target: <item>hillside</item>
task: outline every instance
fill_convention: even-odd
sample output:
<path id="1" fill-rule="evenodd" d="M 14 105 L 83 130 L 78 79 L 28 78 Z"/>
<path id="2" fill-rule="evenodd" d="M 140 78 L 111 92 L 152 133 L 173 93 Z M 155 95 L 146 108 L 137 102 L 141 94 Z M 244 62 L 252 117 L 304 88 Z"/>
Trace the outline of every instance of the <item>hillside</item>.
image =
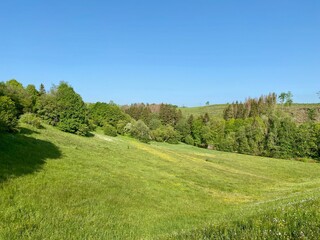
<path id="1" fill-rule="evenodd" d="M 232 220 L 240 220 L 271 209 L 274 205 L 281 207 L 290 202 L 303 200 L 312 197 L 318 199 L 320 183 L 320 164 L 267 158 L 212 151 L 182 144 L 174 145 L 159 143 L 144 144 L 130 138 L 124 137 L 113 138 L 98 134 L 88 137 L 82 137 L 62 132 L 46 125 L 44 129 L 37 130 L 24 125 L 20 134 L 0 134 L 0 239 L 121 239 L 166 238 L 175 234 L 185 233 L 195 229 L 201 229 L 211 224 L 222 224 Z"/>
<path id="2" fill-rule="evenodd" d="M 183 107 L 179 108 L 185 116 L 190 116 L 191 114 L 195 116 L 199 116 L 204 114 L 207 113 L 211 116 L 217 117 L 221 117 L 223 116 L 223 112 L 227 105 L 228 104 L 217 104 L 213 105 L 204 106 L 196 107 Z"/>
<path id="3" fill-rule="evenodd" d="M 308 109 L 315 109 L 315 117 L 316 121 L 320 122 L 320 104 L 299 104 L 297 103 L 287 107 L 283 107 L 280 105 L 277 106 L 282 109 L 283 109 L 291 115 L 295 121 L 299 123 L 306 122 L 308 119 Z M 223 116 L 223 112 L 227 105 L 228 104 L 218 104 L 214 105 L 205 106 L 197 107 L 183 107 L 179 108 L 182 112 L 184 115 L 189 116 L 191 115 L 198 116 L 202 115 L 206 113 L 213 117 L 221 117 Z"/>

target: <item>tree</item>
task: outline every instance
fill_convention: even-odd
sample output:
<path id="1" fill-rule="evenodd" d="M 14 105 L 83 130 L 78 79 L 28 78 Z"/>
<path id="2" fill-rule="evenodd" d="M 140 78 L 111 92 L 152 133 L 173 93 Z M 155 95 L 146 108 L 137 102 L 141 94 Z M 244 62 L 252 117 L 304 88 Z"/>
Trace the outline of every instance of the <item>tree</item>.
<path id="1" fill-rule="evenodd" d="M 180 110 L 177 110 L 177 106 L 172 105 L 168 104 L 161 104 L 160 107 L 159 113 L 159 117 L 163 125 L 168 125 L 175 126 L 178 121 L 182 118 L 182 114 Z"/>
<path id="2" fill-rule="evenodd" d="M 230 120 L 230 119 L 234 118 L 233 110 L 232 105 L 228 104 L 228 105 L 224 110 L 223 114 L 223 118 L 226 120 Z"/>
<path id="3" fill-rule="evenodd" d="M 46 91 L 44 86 L 41 82 L 39 89 L 39 95 L 43 95 L 46 94 Z"/>
<path id="4" fill-rule="evenodd" d="M 205 125 L 201 117 L 199 117 L 193 121 L 191 128 L 191 133 L 193 137 L 195 145 L 198 146 L 203 146 L 202 135 L 203 132 L 202 129 Z"/>
<path id="5" fill-rule="evenodd" d="M 278 130 L 278 136 L 279 152 L 279 156 L 277 157 L 286 158 L 290 158 L 294 157 L 294 149 L 295 139 L 297 128 L 295 123 L 291 119 L 287 117 L 284 117 L 280 119 L 280 124 Z"/>
<path id="6" fill-rule="evenodd" d="M 157 117 L 153 117 L 150 121 L 149 123 L 149 127 L 151 130 L 155 130 L 160 127 L 162 126 L 162 122 Z"/>
<path id="7" fill-rule="evenodd" d="M 210 104 L 210 102 L 208 100 L 206 103 L 206 106 L 209 106 Z"/>
<path id="8" fill-rule="evenodd" d="M 22 115 L 27 104 L 26 101 L 26 93 L 24 88 L 23 85 L 16 80 L 14 79 L 13 79 L 8 81 L 4 84 L 6 85 L 4 95 L 5 95 L 11 98 L 15 104 L 17 111 L 18 115 Z"/>
<path id="9" fill-rule="evenodd" d="M 59 109 L 58 104 L 56 100 L 55 91 L 57 91 L 53 88 L 48 94 L 39 95 L 41 96 L 37 99 L 36 106 L 36 111 L 39 116 L 49 124 L 53 126 L 57 125 L 59 121 Z"/>
<path id="10" fill-rule="evenodd" d="M 41 123 L 41 119 L 38 117 L 33 113 L 26 113 L 22 115 L 21 114 L 19 121 L 20 122 L 31 125 L 32 126 L 39 129 L 42 127 Z"/>
<path id="11" fill-rule="evenodd" d="M 176 144 L 179 142 L 179 135 L 178 133 L 172 126 L 168 125 L 166 126 L 162 126 L 152 131 L 152 133 L 153 139 L 159 142 L 166 142 Z"/>
<path id="12" fill-rule="evenodd" d="M 39 96 L 39 93 L 34 85 L 30 84 L 26 87 L 26 93 L 25 108 L 25 112 L 35 112 L 35 108 L 37 100 Z"/>
<path id="13" fill-rule="evenodd" d="M 6 86 L 4 82 L 0 82 L 0 96 L 6 95 L 5 94 L 5 92 Z"/>
<path id="14" fill-rule="evenodd" d="M 316 158 L 317 156 L 317 152 L 318 148 L 317 143 L 317 138 L 316 125 L 312 123 L 305 123 L 301 125 L 300 125 L 297 130 L 296 132 L 295 139 L 293 143 L 294 145 L 293 150 L 295 158 L 296 157 L 301 157 Z"/>
<path id="15" fill-rule="evenodd" d="M 65 82 L 61 82 L 55 91 L 55 99 L 57 103 L 59 121 L 57 125 L 60 130 L 67 132 L 74 133 L 80 135 L 86 135 L 88 131 L 88 123 L 86 115 L 86 110 L 85 105 L 80 95 L 75 92 L 73 88 L 66 83 Z"/>
<path id="16" fill-rule="evenodd" d="M 129 121 L 130 117 L 121 110 L 120 107 L 113 103 L 109 104 L 100 102 L 97 102 L 97 103 L 89 105 L 89 117 L 93 122 L 96 125 L 101 127 L 106 123 L 107 123 L 115 127 L 117 127 L 117 125 L 120 120 Z"/>
<path id="17" fill-rule="evenodd" d="M 293 94 L 289 91 L 287 94 L 285 105 L 287 106 L 291 106 L 293 102 Z"/>
<path id="18" fill-rule="evenodd" d="M 281 105 L 290 106 L 291 106 L 293 102 L 293 98 L 292 100 L 293 96 L 292 94 L 289 90 L 287 93 L 283 92 L 280 94 L 278 98 L 279 98 Z"/>
<path id="19" fill-rule="evenodd" d="M 209 123 L 209 129 L 208 131 L 203 133 L 203 137 L 208 145 L 212 145 L 210 146 L 214 149 L 220 150 L 221 144 L 222 141 L 225 136 L 225 121 L 222 119 L 211 119 Z M 204 128 L 203 131 L 206 131 Z"/>
<path id="20" fill-rule="evenodd" d="M 104 123 L 103 130 L 105 135 L 115 137 L 117 136 L 117 132 L 116 128 L 111 125 L 107 123 L 105 125 Z"/>
<path id="21" fill-rule="evenodd" d="M 122 134 L 120 135 L 124 135 L 125 133 L 125 129 L 126 125 L 131 121 L 128 120 L 119 120 L 116 127 L 117 133 Z"/>
<path id="22" fill-rule="evenodd" d="M 58 86 L 54 86 L 49 93 L 41 95 L 37 102 L 37 106 L 36 106 L 38 114 L 51 125 L 56 126 L 61 130 L 67 132 L 74 133 L 80 135 L 86 135 L 89 129 L 88 126 L 88 122 L 86 114 L 86 107 L 80 95 L 75 92 L 73 88 L 66 83 L 62 81 Z"/>
<path id="23" fill-rule="evenodd" d="M 148 143 L 151 139 L 150 133 L 150 129 L 147 126 L 142 120 L 138 120 L 138 121 L 132 124 L 130 132 L 133 137 L 136 138 L 142 142 Z"/>
<path id="24" fill-rule="evenodd" d="M 5 96 L 0 96 L 0 131 L 14 131 L 16 128 L 18 122 L 17 119 L 17 112 L 15 104 L 9 97 Z"/>
<path id="25" fill-rule="evenodd" d="M 316 119 L 316 109 L 314 108 L 308 108 L 307 111 L 308 120 L 311 121 L 315 121 Z"/>
<path id="26" fill-rule="evenodd" d="M 185 142 L 186 137 L 190 135 L 191 134 L 191 130 L 190 125 L 186 119 L 182 118 L 183 119 L 180 119 L 177 123 L 175 128 L 178 132 L 181 137 L 181 140 Z"/>
<path id="27" fill-rule="evenodd" d="M 235 136 L 236 138 L 236 149 L 239 153 L 243 153 L 247 154 L 250 153 L 250 149 L 248 141 L 246 134 L 246 131 L 245 126 L 241 126 L 237 131 Z"/>
<path id="28" fill-rule="evenodd" d="M 250 150 L 250 154 L 256 155 L 260 155 L 264 152 L 263 151 L 265 135 L 265 130 L 266 128 L 261 118 L 257 117 L 258 118 L 249 118 L 245 120 L 245 125 L 246 135 L 247 137 Z"/>

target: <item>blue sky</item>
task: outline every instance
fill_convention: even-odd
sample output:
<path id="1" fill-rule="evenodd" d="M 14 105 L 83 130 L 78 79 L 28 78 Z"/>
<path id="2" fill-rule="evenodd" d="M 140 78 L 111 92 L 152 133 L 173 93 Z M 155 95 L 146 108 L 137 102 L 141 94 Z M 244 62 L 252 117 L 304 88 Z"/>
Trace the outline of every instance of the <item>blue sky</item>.
<path id="1" fill-rule="evenodd" d="M 165 102 L 188 106 L 204 105 L 206 101 L 213 103 L 221 103 L 243 100 L 248 96 L 255 97 L 272 92 L 278 93 L 289 90 L 293 93 L 295 102 L 319 102 L 316 92 L 320 91 L 320 0 L 301 1 L 291 0 L 250 1 L 244 0 L 169 0 L 154 1 L 146 0 L 117 1 L 91 0 L 50 0 L 46 1 L 27 0 L 1 0 L 0 5 L 0 82 L 14 78 L 26 85 L 30 83 L 39 86 L 43 82 L 47 89 L 63 80 L 71 84 L 86 102 L 91 102 L 112 100 L 120 105 L 136 102 Z"/>

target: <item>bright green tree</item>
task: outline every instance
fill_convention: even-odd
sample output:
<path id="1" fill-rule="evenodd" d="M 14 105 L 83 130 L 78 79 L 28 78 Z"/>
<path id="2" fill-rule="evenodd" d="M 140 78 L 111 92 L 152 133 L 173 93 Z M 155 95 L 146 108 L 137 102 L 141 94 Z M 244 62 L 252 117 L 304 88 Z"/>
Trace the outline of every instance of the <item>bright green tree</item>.
<path id="1" fill-rule="evenodd" d="M 148 127 L 142 120 L 138 120 L 138 121 L 133 123 L 130 127 L 130 132 L 133 137 L 136 138 L 142 142 L 148 143 L 151 139 L 150 133 L 150 129 Z"/>
<path id="2" fill-rule="evenodd" d="M 59 120 L 57 125 L 60 130 L 67 132 L 74 133 L 80 135 L 86 135 L 88 131 L 88 123 L 86 113 L 86 108 L 84 103 L 80 95 L 75 92 L 73 88 L 66 83 L 62 81 L 57 88 L 53 91 L 54 93 L 55 99 L 57 103 L 58 117 Z"/>
<path id="3" fill-rule="evenodd" d="M 16 128 L 18 122 L 17 119 L 17 112 L 15 104 L 9 97 L 5 96 L 0 96 L 0 131 L 14 131 Z"/>

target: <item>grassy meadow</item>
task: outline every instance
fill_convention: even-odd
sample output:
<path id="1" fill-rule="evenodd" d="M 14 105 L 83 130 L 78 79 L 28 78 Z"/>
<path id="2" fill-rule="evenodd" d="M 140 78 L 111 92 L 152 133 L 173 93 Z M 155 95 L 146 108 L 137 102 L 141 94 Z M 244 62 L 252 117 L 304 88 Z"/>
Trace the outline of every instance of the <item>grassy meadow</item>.
<path id="1" fill-rule="evenodd" d="M 182 144 L 172 145 L 161 143 L 144 144 L 127 137 L 108 137 L 96 132 L 90 137 L 82 137 L 62 132 L 46 125 L 43 129 L 35 129 L 22 124 L 20 134 L 0 134 L 0 239 L 211 239 L 244 239 L 264 236 L 275 239 L 291 237 L 315 239 L 319 237 L 320 215 L 319 211 L 320 165 L 316 163 L 273 159 L 207 150 Z M 302 228 L 310 219 L 309 232 L 291 232 Z"/>

